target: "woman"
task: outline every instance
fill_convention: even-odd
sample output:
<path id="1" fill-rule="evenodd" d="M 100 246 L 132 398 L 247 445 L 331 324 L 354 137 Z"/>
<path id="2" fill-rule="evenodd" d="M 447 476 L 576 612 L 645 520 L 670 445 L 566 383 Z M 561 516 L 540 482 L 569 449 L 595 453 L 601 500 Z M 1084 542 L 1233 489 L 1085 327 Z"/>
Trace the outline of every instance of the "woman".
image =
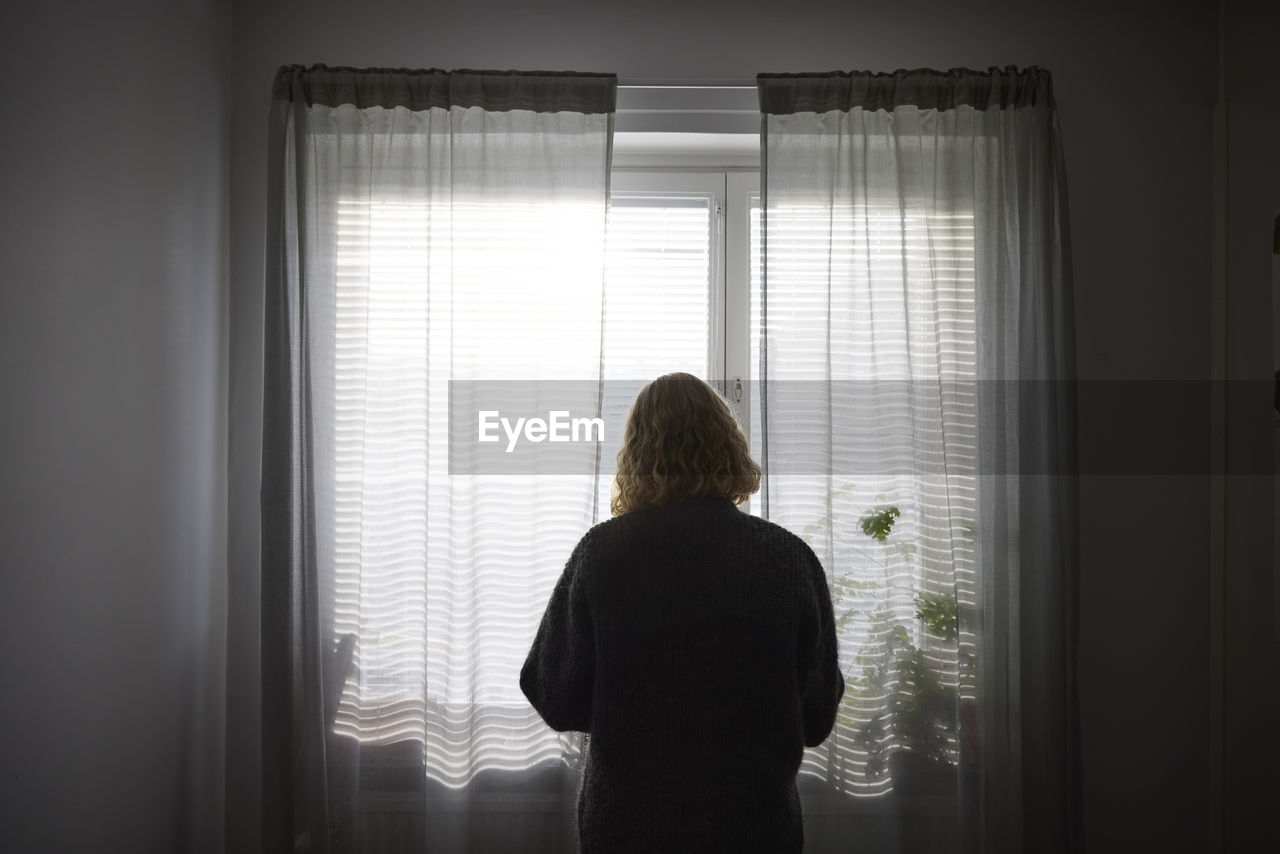
<path id="1" fill-rule="evenodd" d="M 736 508 L 759 488 L 760 472 L 726 403 L 707 383 L 687 373 L 660 376 L 639 393 L 628 418 L 611 501 L 614 518 L 593 527 L 576 546 L 551 597 L 521 674 L 521 689 L 551 728 L 591 734 L 578 801 L 578 835 L 582 854 L 709 852 L 799 852 L 804 844 L 801 814 L 795 781 L 804 746 L 818 746 L 831 731 L 845 684 L 838 666 L 832 607 L 823 569 L 810 547 L 787 530 Z"/>

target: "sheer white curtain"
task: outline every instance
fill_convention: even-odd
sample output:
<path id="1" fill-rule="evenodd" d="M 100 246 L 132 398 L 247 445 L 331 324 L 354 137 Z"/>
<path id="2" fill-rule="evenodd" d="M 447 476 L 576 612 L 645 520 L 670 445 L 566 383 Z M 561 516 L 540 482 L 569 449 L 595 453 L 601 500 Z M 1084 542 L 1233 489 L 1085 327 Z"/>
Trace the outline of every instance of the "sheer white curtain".
<path id="1" fill-rule="evenodd" d="M 569 380 L 598 415 L 605 236 L 615 77 L 595 75 L 335 69 L 283 67 L 276 78 L 273 106 L 263 476 L 263 635 L 266 840 L 271 850 L 565 850 L 576 788 L 571 769 L 580 736 L 559 735 L 547 728 L 518 691 L 519 668 L 551 588 L 575 542 L 597 516 L 598 488 L 595 466 L 539 476 L 522 471 L 475 474 L 449 441 L 450 411 L 468 411 L 490 379 L 525 385 Z"/>
<path id="2" fill-rule="evenodd" d="M 808 751 L 801 770 L 809 851 L 845 851 L 855 841 L 887 851 L 1058 851 L 1076 845 L 1074 678 L 1075 563 L 1073 366 L 1070 278 L 1062 155 L 1048 72 L 1008 70 L 864 74 L 762 75 L 764 283 L 760 305 L 764 504 L 768 517 L 806 536 L 828 570 L 837 612 L 847 687 L 836 730 L 822 747 Z"/>

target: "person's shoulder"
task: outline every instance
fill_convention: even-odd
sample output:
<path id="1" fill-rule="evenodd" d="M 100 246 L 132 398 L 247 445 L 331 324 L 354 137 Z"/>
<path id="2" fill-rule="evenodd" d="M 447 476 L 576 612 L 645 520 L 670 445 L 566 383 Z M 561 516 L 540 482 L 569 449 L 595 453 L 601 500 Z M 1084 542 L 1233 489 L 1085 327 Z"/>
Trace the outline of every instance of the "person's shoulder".
<path id="1" fill-rule="evenodd" d="M 586 532 L 583 539 L 595 542 L 606 542 L 620 536 L 624 536 L 628 529 L 634 526 L 637 514 L 632 513 L 616 516 L 610 516 L 596 523 Z"/>
<path id="2" fill-rule="evenodd" d="M 742 515 L 757 537 L 778 547 L 799 553 L 807 558 L 812 558 L 816 560 L 816 556 L 810 546 L 804 539 L 783 526 L 770 520 L 750 514 L 744 513 Z"/>
<path id="3" fill-rule="evenodd" d="M 634 527 L 633 520 L 628 517 L 632 514 L 625 514 L 621 516 L 613 516 L 598 522 L 590 527 L 579 540 L 574 550 L 575 557 L 597 557 L 611 550 L 618 541 L 626 537 L 629 529 Z"/>

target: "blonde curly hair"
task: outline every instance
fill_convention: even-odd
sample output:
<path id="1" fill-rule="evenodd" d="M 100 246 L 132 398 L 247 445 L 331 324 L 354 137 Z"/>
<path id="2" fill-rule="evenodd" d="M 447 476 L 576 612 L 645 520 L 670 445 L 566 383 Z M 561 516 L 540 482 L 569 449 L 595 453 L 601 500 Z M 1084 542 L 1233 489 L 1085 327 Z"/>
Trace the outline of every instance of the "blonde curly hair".
<path id="1" fill-rule="evenodd" d="M 688 373 L 676 372 L 657 377 L 640 391 L 630 411 L 617 463 L 610 504 L 614 516 L 637 510 L 672 505 L 691 495 L 714 495 L 729 498 L 740 505 L 760 488 L 761 469 L 751 458 L 747 442 L 724 398 L 710 384 Z"/>

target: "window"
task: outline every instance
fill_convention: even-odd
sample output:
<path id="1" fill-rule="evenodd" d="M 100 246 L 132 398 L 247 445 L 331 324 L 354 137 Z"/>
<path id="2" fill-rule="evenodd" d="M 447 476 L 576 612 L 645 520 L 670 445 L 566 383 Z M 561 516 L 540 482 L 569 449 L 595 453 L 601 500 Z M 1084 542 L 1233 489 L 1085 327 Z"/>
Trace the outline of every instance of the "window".
<path id="1" fill-rule="evenodd" d="M 351 413 L 377 412 L 381 395 L 396 416 L 380 422 L 338 411 L 332 440 L 338 459 L 333 510 L 334 611 L 337 634 L 357 634 L 359 678 L 345 684 L 336 731 L 369 744 L 414 740 L 446 743 L 453 728 L 479 705 L 500 730 L 504 714 L 515 721 L 526 704 L 517 685 L 529 632 L 510 627 L 535 620 L 546 598 L 533 602 L 520 584 L 497 583 L 498 599 L 473 600 L 474 591 L 452 591 L 443 565 L 451 552 L 427 549 L 449 533 L 403 523 L 406 517 L 424 518 L 447 470 L 446 380 L 426 375 L 426 348 L 451 345 L 418 282 L 439 262 L 430 252 L 431 212 L 426 204 L 387 196 L 344 203 L 338 228 L 337 273 L 339 292 L 335 373 Z M 761 219 L 759 174 L 750 168 L 672 170 L 680 155 L 645 157 L 624 151 L 612 178 L 605 270 L 603 349 L 606 411 L 617 424 L 631 402 L 622 380 L 642 381 L 679 369 L 722 382 L 760 459 Z M 883 664 L 884 629 L 893 623 L 915 626 L 916 594 L 932 592 L 935 559 L 954 565 L 961 602 L 973 602 L 973 548 L 965 527 L 973 517 L 974 490 L 953 479 L 942 492 L 917 479 L 837 479 L 781 473 L 795 501 L 778 520 L 807 537 L 832 539 L 831 574 L 843 661 L 852 688 Z M 485 288 L 492 275 L 556 276 L 559 268 L 527 269 L 521 247 L 557 245 L 577 211 L 512 202 L 453 208 L 451 238 L 458 267 L 483 273 L 455 290 L 452 322 L 471 317 L 479 330 L 487 311 L 512 312 L 570 339 L 595 321 L 579 315 L 584 301 L 571 291 L 552 303 L 499 300 Z M 869 219 L 820 225 L 856 237 L 836 263 L 864 267 L 871 287 L 895 287 L 926 248 L 941 298 L 960 304 L 963 321 L 942 344 L 948 378 L 973 378 L 973 241 L 971 220 L 942 221 L 895 207 Z M 849 793 L 875 796 L 890 788 L 873 757 L 895 734 L 868 729 L 886 698 L 870 688 L 850 691 L 839 729 L 822 753 L 807 752 L 802 771 L 838 777 Z M 822 528 L 823 506 L 831 500 L 864 507 L 894 505 L 907 542 L 890 557 L 875 540 L 833 536 Z M 461 658 L 438 628 L 451 608 L 480 608 L 495 621 L 493 631 L 479 632 L 487 677 L 476 685 L 456 669 Z M 959 664 L 972 637 L 943 637 L 918 628 L 910 639 L 949 690 L 972 693 Z M 501 736 L 478 746 L 491 767 L 521 767 L 556 755 L 563 747 L 554 733 L 539 733 L 537 750 L 510 748 Z M 527 342 L 478 338 L 460 346 L 492 349 L 471 354 L 478 364 L 510 365 Z M 794 246 L 804 244 L 816 211 L 775 211 L 774 233 Z M 799 258 L 776 260 L 772 273 L 797 280 L 828 275 Z M 771 365 L 770 380 L 783 383 L 805 376 L 805 353 L 789 363 Z M 466 782 L 444 757 L 427 772 L 452 785 Z M 602 263 L 566 244 L 555 253 L 564 265 Z M 598 518 L 608 515 L 609 476 L 599 478 Z M 607 437 L 603 453 L 612 460 L 620 436 Z M 504 240 L 488 239 L 498 227 Z"/>
<path id="2" fill-rule="evenodd" d="M 432 248 L 433 213 L 428 203 L 387 195 L 341 203 L 336 244 L 337 315 L 335 319 L 337 404 L 332 441 L 336 460 L 333 507 L 333 614 L 337 637 L 355 634 L 357 678 L 347 680 L 339 706 L 335 732 L 367 744 L 448 740 L 450 729 L 481 705 L 494 715 L 527 707 L 517 682 L 528 639 L 525 629 L 545 601 L 511 584 L 511 599 L 474 604 L 475 590 L 455 590 L 447 562 L 459 547 L 428 511 L 446 497 L 448 381 L 427 372 L 429 348 L 463 347 L 467 364 L 496 367 L 488 376 L 499 376 L 531 349 L 529 341 L 486 337 L 484 318 L 495 310 L 519 315 L 529 327 L 572 340 L 591 325 L 579 294 L 564 292 L 552 303 L 496 297 L 491 284 L 517 277 L 557 277 L 563 264 L 600 264 L 566 241 L 576 210 L 510 202 L 451 205 L 450 253 L 445 261 Z M 725 173 L 619 172 L 615 174 L 605 259 L 604 375 L 607 389 L 626 389 L 618 380 L 642 381 L 670 369 L 718 378 L 726 362 Z M 487 677 L 475 684 L 457 663 L 475 652 L 453 649 L 447 629 L 458 607 L 479 607 L 497 618 L 491 631 L 479 630 Z M 452 263 L 454 279 L 448 315 L 432 305 L 422 282 L 439 273 L 442 263 Z M 575 351 L 541 348 L 543 375 L 572 374 Z M 489 766 L 546 758 L 520 750 L 505 756 L 497 746 Z M 619 391 L 604 403 L 620 424 L 632 397 Z M 537 246 L 550 261 L 540 269 L 528 269 L 525 248 Z M 609 476 L 598 480 L 599 515 L 608 515 Z M 460 785 L 447 763 L 427 771 Z M 553 734 L 541 734 L 547 756 L 560 749 Z M 604 453 L 615 454 L 618 436 Z"/>
<path id="3" fill-rule="evenodd" d="M 971 215 L 944 216 L 871 202 L 844 212 L 819 199 L 770 209 L 770 277 L 779 284 L 770 303 L 770 400 L 780 412 L 770 417 L 771 436 L 786 436 L 787 452 L 772 455 L 769 517 L 805 537 L 820 555 L 830 576 L 846 687 L 836 731 L 820 749 L 807 751 L 800 771 L 835 780 L 844 793 L 881 796 L 894 787 L 888 764 L 900 746 L 910 746 L 953 765 L 961 759 L 956 713 L 976 699 L 973 628 L 958 615 L 976 605 L 976 370 L 974 234 Z M 752 329 L 759 330 L 759 256 L 753 252 Z M 758 208 L 753 209 L 753 234 L 759 230 Z M 752 359 L 752 377 L 760 376 L 759 362 Z M 877 524 L 892 535 L 876 537 Z M 855 435 L 837 434 L 834 423 Z"/>
<path id="4" fill-rule="evenodd" d="M 450 201 L 448 254 L 432 250 L 435 224 L 429 204 L 388 194 L 382 198 L 348 200 L 340 204 L 336 239 L 335 398 L 331 443 L 335 460 L 333 494 L 318 505 L 332 510 L 333 543 L 319 543 L 322 558 L 333 561 L 333 587 L 328 592 L 336 636 L 356 635 L 355 678 L 345 683 L 334 731 L 366 743 L 386 743 L 444 736 L 459 707 L 480 704 L 497 707 L 524 701 L 516 685 L 525 636 L 505 627 L 520 621 L 511 612 L 526 605 L 520 597 L 461 600 L 492 594 L 492 589 L 454 590 L 450 562 L 471 549 L 503 550 L 502 543 L 460 543 L 434 510 L 455 499 L 447 489 L 449 458 L 447 420 L 448 378 L 429 374 L 428 348 L 437 348 L 436 363 L 455 356 L 479 376 L 499 376 L 522 364 L 532 342 L 551 336 L 568 340 L 593 321 L 584 308 L 592 303 L 560 282 L 590 280 L 590 276 L 565 275 L 568 264 L 600 270 L 602 258 L 572 243 L 575 221 L 586 214 L 574 205 L 541 205 L 516 199 L 497 204 Z M 484 680 L 470 694 L 465 661 L 472 653 L 453 649 L 447 628 L 453 610 L 465 607 L 503 615 L 480 633 L 485 661 L 501 677 Z M 541 371 L 569 376 L 579 355 L 569 347 L 542 349 Z M 423 285 L 451 264 L 452 288 L 447 312 L 431 305 L 432 289 Z M 495 311 L 519 318 L 529 339 L 494 336 L 489 319 Z M 557 293 L 554 303 L 494 287 L 515 277 L 555 285 L 528 289 L 531 294 Z M 529 484 L 476 485 L 476 495 L 514 501 Z M 448 780 L 448 767 L 434 769 Z"/>
<path id="5" fill-rule="evenodd" d="M 752 246 L 746 226 L 749 206 L 759 204 L 756 172 L 670 172 L 615 170 L 612 180 L 606 296 L 605 371 L 612 423 L 620 423 L 631 401 L 633 385 L 618 381 L 645 381 L 668 371 L 686 371 L 714 382 L 739 406 L 746 407 L 749 384 L 747 273 Z M 611 460 L 618 447 L 617 437 L 606 445 L 605 458 Z M 607 508 L 607 482 L 602 493 Z"/>

